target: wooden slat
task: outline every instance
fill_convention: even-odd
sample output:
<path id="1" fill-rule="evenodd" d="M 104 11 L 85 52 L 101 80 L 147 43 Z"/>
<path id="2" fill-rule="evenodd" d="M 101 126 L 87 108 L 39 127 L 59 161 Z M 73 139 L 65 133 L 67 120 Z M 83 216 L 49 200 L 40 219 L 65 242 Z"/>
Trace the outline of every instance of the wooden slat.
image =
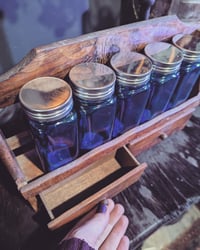
<path id="1" fill-rule="evenodd" d="M 11 137 L 7 138 L 7 142 L 11 150 L 17 149 L 18 148 L 31 142 L 32 140 L 31 135 L 29 131 L 24 131 L 20 133 Z"/>
<path id="2" fill-rule="evenodd" d="M 40 166 L 40 163 L 36 153 L 35 149 L 34 149 L 27 152 L 16 157 L 16 159 L 18 163 L 18 165 L 21 170 L 26 178 L 27 182 L 28 182 L 38 177 L 43 175 L 45 173 L 37 166 Z"/>
<path id="3" fill-rule="evenodd" d="M 6 73 L 0 76 L 0 108 L 10 105 L 14 103 L 18 94 L 20 88 L 27 82 L 35 77 L 44 76 L 55 76 L 60 78 L 64 78 L 71 68 L 75 65 L 82 62 L 91 61 L 107 63 L 111 56 L 119 50 L 123 51 L 141 50 L 147 43 L 164 40 L 168 39 L 174 35 L 181 32 L 190 33 L 199 28 L 197 25 L 186 25 L 180 21 L 176 16 L 166 16 L 145 21 L 126 25 L 97 32 L 85 35 L 75 38 L 61 41 L 33 49 L 20 63 Z"/>

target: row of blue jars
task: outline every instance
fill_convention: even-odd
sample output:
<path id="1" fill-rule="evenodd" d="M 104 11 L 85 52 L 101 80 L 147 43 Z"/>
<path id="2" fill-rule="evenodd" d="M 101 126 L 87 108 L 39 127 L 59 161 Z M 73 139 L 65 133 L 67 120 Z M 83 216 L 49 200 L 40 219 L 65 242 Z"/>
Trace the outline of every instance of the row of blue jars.
<path id="1" fill-rule="evenodd" d="M 98 146 L 123 133 L 141 123 L 150 119 L 187 98 L 195 82 L 199 75 L 199 43 L 190 38 L 183 36 L 179 36 L 172 40 L 177 47 L 169 43 L 159 42 L 148 44 L 145 48 L 145 55 L 134 52 L 126 53 L 119 53 L 113 56 L 110 63 L 113 70 L 105 65 L 94 63 L 84 63 L 74 66 L 69 73 L 70 84 L 73 90 L 76 113 L 73 107 L 72 91 L 69 85 L 65 82 L 56 78 L 39 78 L 32 81 L 27 84 L 21 89 L 20 96 L 20 100 L 29 119 L 31 128 L 36 144 L 36 148 L 40 157 L 44 171 L 51 171 L 73 160 L 82 154 Z M 194 80 L 188 84 L 187 79 Z"/>

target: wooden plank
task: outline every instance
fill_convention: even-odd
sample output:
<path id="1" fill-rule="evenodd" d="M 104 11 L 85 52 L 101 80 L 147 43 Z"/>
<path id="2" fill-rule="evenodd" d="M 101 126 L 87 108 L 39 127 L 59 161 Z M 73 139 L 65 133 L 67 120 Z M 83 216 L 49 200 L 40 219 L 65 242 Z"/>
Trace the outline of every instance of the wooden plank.
<path id="1" fill-rule="evenodd" d="M 25 83 L 34 78 L 41 76 L 53 76 L 61 78 L 64 78 L 71 68 L 75 65 L 82 62 L 91 61 L 107 63 L 112 55 L 120 50 L 129 51 L 141 51 L 147 43 L 164 40 L 168 39 L 174 35 L 181 32 L 190 33 L 196 30 L 200 26 L 194 25 L 187 26 L 183 23 L 175 16 L 167 16 L 163 17 L 157 18 L 113 28 L 85 35 L 75 38 L 61 41 L 33 49 L 20 63 L 6 73 L 0 76 L 0 108 L 10 105 L 14 103 L 18 94 L 19 90 Z"/>
<path id="2" fill-rule="evenodd" d="M 35 149 L 33 149 L 29 151 L 16 157 L 16 159 L 18 163 L 18 165 L 21 170 L 26 178 L 27 182 L 29 182 L 34 179 L 45 174 L 44 173 L 38 166 L 40 166 L 40 163 L 36 153 Z"/>
<path id="3" fill-rule="evenodd" d="M 24 131 L 20 133 L 11 137 L 7 138 L 7 143 L 12 151 L 13 150 L 14 150 L 18 148 L 31 142 L 32 142 L 32 138 L 30 132 L 28 131 Z"/>

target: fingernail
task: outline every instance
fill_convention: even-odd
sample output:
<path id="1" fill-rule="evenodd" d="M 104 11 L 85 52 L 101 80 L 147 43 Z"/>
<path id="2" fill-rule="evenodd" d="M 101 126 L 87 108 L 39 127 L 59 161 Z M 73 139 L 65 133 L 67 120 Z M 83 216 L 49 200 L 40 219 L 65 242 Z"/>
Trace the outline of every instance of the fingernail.
<path id="1" fill-rule="evenodd" d="M 97 208 L 97 213 L 106 213 L 108 204 L 108 200 L 104 200 L 100 202 Z"/>

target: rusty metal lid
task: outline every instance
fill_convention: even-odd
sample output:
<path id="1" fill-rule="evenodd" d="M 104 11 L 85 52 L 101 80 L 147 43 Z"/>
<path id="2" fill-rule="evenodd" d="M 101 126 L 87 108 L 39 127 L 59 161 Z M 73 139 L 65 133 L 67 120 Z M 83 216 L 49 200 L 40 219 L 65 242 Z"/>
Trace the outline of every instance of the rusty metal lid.
<path id="1" fill-rule="evenodd" d="M 184 61 L 193 62 L 200 61 L 200 37 L 188 34 L 179 34 L 175 36 L 172 39 L 173 44 L 180 49 L 183 53 Z"/>
<path id="2" fill-rule="evenodd" d="M 58 78 L 52 77 L 39 77 L 41 78 L 36 78 L 26 83 L 21 89 L 19 94 L 19 98 L 22 106 L 24 110 L 28 117 L 34 120 L 41 121 L 54 121 L 58 119 L 62 118 L 66 115 L 71 111 L 73 106 L 72 91 L 70 86 L 65 81 Z"/>
<path id="3" fill-rule="evenodd" d="M 79 98 L 85 100 L 95 101 L 100 100 L 104 100 L 108 98 L 113 95 L 115 86 L 116 77 L 114 72 L 112 69 L 105 65 L 98 63 L 88 62 L 90 63 L 82 63 L 75 66 L 70 70 L 69 75 L 70 80 L 74 95 Z"/>
<path id="4" fill-rule="evenodd" d="M 110 63 L 112 67 L 116 73 L 117 79 L 119 84 L 128 85 L 132 84 L 132 85 L 136 84 L 140 84 L 149 81 L 152 69 L 152 63 L 150 59 L 146 56 L 140 53 L 135 52 L 123 53 L 125 52 L 120 52 L 112 56 Z"/>
<path id="5" fill-rule="evenodd" d="M 153 43 L 147 44 L 144 50 L 146 55 L 152 60 L 153 64 L 153 70 L 159 72 L 163 74 L 169 74 L 178 71 L 182 62 L 183 58 L 183 56 L 182 51 L 173 45 L 169 43 L 163 42 L 155 42 Z"/>

